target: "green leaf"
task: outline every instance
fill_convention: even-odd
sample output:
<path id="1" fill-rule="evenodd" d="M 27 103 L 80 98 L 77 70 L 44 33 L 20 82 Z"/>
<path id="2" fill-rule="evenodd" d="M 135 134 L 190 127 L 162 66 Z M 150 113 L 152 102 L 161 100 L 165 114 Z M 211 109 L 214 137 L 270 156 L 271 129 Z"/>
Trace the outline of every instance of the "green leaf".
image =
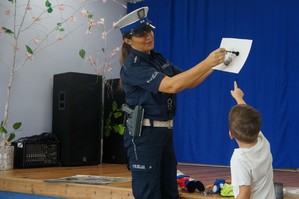
<path id="1" fill-rule="evenodd" d="M 21 129 L 19 128 L 23 125 L 22 124 L 21 122 L 17 122 L 13 124 L 13 129 L 16 130 Z"/>
<path id="2" fill-rule="evenodd" d="M 106 137 L 110 136 L 111 132 L 112 130 L 112 132 L 117 134 L 122 135 L 124 134 L 125 128 L 123 124 L 118 122 L 116 119 L 120 118 L 123 114 L 120 108 L 118 108 L 118 105 L 116 101 L 114 100 L 113 99 L 111 109 L 109 113 L 106 117 L 105 122 L 104 132 L 105 136 Z"/>
<path id="3" fill-rule="evenodd" d="M 112 104 L 112 110 L 113 112 L 117 110 L 117 105 L 116 101 L 113 101 Z"/>
<path id="4" fill-rule="evenodd" d="M 9 2 L 14 3 L 14 0 L 8 0 Z"/>
<path id="5" fill-rule="evenodd" d="M 119 124 L 119 133 L 120 135 L 124 135 L 125 128 L 123 124 Z"/>
<path id="6" fill-rule="evenodd" d="M 119 134 L 122 135 L 124 134 L 125 128 L 123 124 L 117 124 L 112 127 L 114 132 Z"/>
<path id="7" fill-rule="evenodd" d="M 114 132 L 117 133 L 119 132 L 119 128 L 116 124 L 115 126 L 112 126 Z"/>
<path id="8" fill-rule="evenodd" d="M 50 6 L 47 10 L 48 13 L 52 13 L 53 10 Z"/>
<path id="9" fill-rule="evenodd" d="M 90 13 L 88 15 L 89 20 L 90 19 L 94 16 Z"/>
<path id="10" fill-rule="evenodd" d="M 79 52 L 80 57 L 83 59 L 84 59 L 85 55 L 85 50 L 83 49 L 82 48 Z"/>
<path id="11" fill-rule="evenodd" d="M 7 140 L 9 142 L 15 138 L 15 134 L 13 133 L 12 132 Z"/>
<path id="12" fill-rule="evenodd" d="M 105 120 L 105 124 L 106 126 L 110 126 L 111 124 L 111 117 L 112 113 L 109 113 L 109 115 L 107 119 Z"/>
<path id="13" fill-rule="evenodd" d="M 102 48 L 102 52 L 105 53 L 105 48 Z"/>
<path id="14" fill-rule="evenodd" d="M 47 0 L 45 2 L 45 6 L 49 8 L 50 6 L 51 8 L 51 3 Z"/>
<path id="15" fill-rule="evenodd" d="M 7 132 L 7 130 L 3 127 L 1 125 L 0 129 L 0 133 L 2 133 L 6 134 Z"/>
<path id="16" fill-rule="evenodd" d="M 27 52 L 31 54 L 33 54 L 33 52 L 31 48 L 27 45 L 26 46 Z"/>
<path id="17" fill-rule="evenodd" d="M 105 137 L 109 137 L 111 131 L 111 127 L 109 126 L 105 126 L 104 129 L 104 133 Z"/>
<path id="18" fill-rule="evenodd" d="M 11 30 L 7 28 L 3 27 L 2 28 L 5 32 L 5 33 L 9 34 L 13 34 L 15 33 Z"/>
<path id="19" fill-rule="evenodd" d="M 116 119 L 122 116 L 122 112 L 118 111 L 119 112 L 115 112 L 113 115 L 115 119 Z"/>
<path id="20" fill-rule="evenodd" d="M 56 30 L 61 32 L 65 30 L 65 29 L 61 27 L 62 25 L 62 23 L 57 23 L 57 25 Z"/>

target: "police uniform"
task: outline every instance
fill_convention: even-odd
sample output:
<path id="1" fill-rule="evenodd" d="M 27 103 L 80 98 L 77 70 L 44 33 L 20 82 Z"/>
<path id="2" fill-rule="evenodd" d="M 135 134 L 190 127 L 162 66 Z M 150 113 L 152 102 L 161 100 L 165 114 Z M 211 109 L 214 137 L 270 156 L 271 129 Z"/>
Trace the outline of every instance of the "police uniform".
<path id="1" fill-rule="evenodd" d="M 144 109 L 144 116 L 141 137 L 132 137 L 126 128 L 124 139 L 124 143 L 126 150 L 128 161 L 128 167 L 132 174 L 132 188 L 135 199 L 167 199 L 165 198 L 174 199 L 179 198 L 176 178 L 177 176 L 177 164 L 173 142 L 173 119 L 175 112 L 175 105 L 176 103 L 175 94 L 162 93 L 158 91 L 162 79 L 166 76 L 174 76 L 182 71 L 169 62 L 159 53 L 152 50 L 150 54 L 138 51 L 132 48 L 126 58 L 121 69 L 120 74 L 123 89 L 125 93 L 126 103 L 132 108 L 140 104 Z M 132 12 L 120 20 L 115 26 L 120 28 L 123 34 L 127 34 L 142 27 L 151 25 L 146 17 L 148 8 L 144 7 Z M 144 12 L 141 16 L 137 14 L 140 10 Z"/>

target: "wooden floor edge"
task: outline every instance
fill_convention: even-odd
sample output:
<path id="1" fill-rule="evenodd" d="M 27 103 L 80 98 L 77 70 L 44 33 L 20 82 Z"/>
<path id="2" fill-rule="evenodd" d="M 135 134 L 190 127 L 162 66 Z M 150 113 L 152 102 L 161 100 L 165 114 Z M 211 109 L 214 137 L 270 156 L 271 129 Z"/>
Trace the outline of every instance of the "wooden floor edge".
<path id="1" fill-rule="evenodd" d="M 134 199 L 131 188 L 114 187 L 106 185 L 93 185 L 87 184 L 65 183 L 48 183 L 41 180 L 29 179 L 24 179 L 7 178 L 3 179 L 0 179 L 0 190 L 2 191 L 13 192 L 46 196 L 59 197 L 63 198 L 78 199 L 84 199 L 88 198 L 92 199 L 113 198 Z"/>
<path id="2" fill-rule="evenodd" d="M 65 183 L 47 183 L 42 180 L 30 179 L 23 179 L 11 177 L 6 177 L 8 178 L 0 179 L 0 190 L 3 191 L 20 193 L 55 197 L 73 199 L 87 199 L 85 198 L 94 199 L 105 199 L 109 198 L 114 199 L 134 199 L 131 188 L 114 187 L 107 185 L 93 185 L 87 184 Z M 184 192 L 180 192 L 180 199 L 215 199 L 220 197 L 216 195 L 205 196 L 199 193 L 194 193 L 192 194 Z M 226 198 L 231 199 L 231 197 Z"/>

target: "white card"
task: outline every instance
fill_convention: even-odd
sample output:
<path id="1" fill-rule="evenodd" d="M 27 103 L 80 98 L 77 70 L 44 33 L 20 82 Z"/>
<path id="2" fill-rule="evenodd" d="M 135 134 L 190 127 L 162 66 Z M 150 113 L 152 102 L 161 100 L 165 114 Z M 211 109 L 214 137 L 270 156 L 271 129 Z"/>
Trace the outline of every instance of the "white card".
<path id="1" fill-rule="evenodd" d="M 213 68 L 213 69 L 234 73 L 239 73 L 245 63 L 250 51 L 252 43 L 252 40 L 245 39 L 229 38 L 223 38 L 220 45 L 221 48 L 225 48 L 228 51 L 226 55 L 224 63 L 222 63 L 214 67 Z"/>

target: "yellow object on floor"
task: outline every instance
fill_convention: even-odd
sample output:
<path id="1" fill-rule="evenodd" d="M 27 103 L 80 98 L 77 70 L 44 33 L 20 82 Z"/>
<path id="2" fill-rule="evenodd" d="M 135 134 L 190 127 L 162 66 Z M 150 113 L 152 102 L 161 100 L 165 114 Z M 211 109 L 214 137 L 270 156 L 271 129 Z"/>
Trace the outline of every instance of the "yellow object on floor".
<path id="1" fill-rule="evenodd" d="M 223 196 L 231 196 L 229 197 L 234 196 L 233 191 L 233 186 L 230 184 L 225 183 L 223 187 L 220 192 L 220 195 Z"/>

